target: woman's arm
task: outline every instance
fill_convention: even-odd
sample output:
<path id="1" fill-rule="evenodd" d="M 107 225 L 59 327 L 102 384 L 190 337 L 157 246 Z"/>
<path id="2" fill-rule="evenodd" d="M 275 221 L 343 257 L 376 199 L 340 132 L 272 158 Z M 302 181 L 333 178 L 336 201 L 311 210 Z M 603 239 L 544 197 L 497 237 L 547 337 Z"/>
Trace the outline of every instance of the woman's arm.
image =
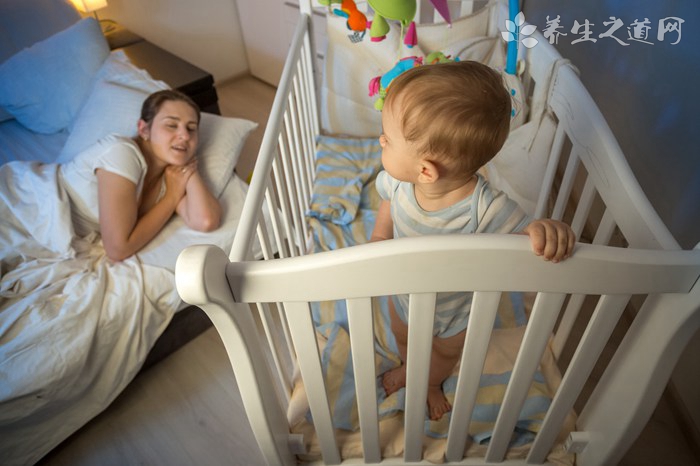
<path id="1" fill-rule="evenodd" d="M 137 252 L 152 240 L 174 213 L 177 205 L 184 194 L 186 182 L 191 173 L 173 173 L 166 180 L 167 189 L 165 195 L 149 210 L 139 217 L 138 212 L 139 208 L 135 183 L 117 174 L 101 169 L 97 169 L 99 217 L 100 229 L 106 253 L 109 258 L 115 261 L 122 261 Z"/>
<path id="2" fill-rule="evenodd" d="M 186 193 L 177 205 L 176 211 L 190 228 L 201 231 L 212 231 L 219 227 L 221 219 L 221 207 L 219 201 L 210 192 L 196 168 L 188 180 L 186 187 Z M 196 160 L 190 163 L 196 164 Z"/>
<path id="3" fill-rule="evenodd" d="M 393 222 L 391 218 L 391 206 L 390 201 L 383 200 L 380 205 L 377 213 L 375 225 L 369 242 L 385 240 L 393 238 Z"/>

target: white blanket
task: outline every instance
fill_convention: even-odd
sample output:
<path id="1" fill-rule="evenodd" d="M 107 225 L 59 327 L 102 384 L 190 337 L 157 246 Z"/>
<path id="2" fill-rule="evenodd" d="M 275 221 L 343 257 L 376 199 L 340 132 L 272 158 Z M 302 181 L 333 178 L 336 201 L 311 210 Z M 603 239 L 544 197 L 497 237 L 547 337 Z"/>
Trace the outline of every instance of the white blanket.
<path id="1" fill-rule="evenodd" d="M 166 327 L 180 302 L 174 286 L 174 274 L 169 270 L 143 264 L 134 256 L 120 263 L 112 263 L 106 256 L 99 235 L 93 234 L 85 238 L 76 238 L 70 219 L 70 201 L 59 181 L 56 165 L 21 162 L 13 162 L 0 167 L 0 457 L 5 465 L 34 463 L 51 449 L 101 411 L 119 394 L 137 372 L 156 339 Z"/>

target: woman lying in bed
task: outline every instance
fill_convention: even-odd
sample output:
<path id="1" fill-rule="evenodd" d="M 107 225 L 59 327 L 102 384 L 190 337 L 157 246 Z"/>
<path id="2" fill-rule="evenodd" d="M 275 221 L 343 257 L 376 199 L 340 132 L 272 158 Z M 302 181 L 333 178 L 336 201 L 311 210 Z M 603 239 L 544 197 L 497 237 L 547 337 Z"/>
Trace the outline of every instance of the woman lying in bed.
<path id="1" fill-rule="evenodd" d="M 210 231 L 219 227 L 221 212 L 219 202 L 209 191 L 197 169 L 196 149 L 198 142 L 199 108 L 189 97 L 175 90 L 164 90 L 152 94 L 144 101 L 138 123 L 138 136 L 134 139 L 113 135 L 106 137 L 60 168 L 60 175 L 71 198 L 73 222 L 77 233 L 82 236 L 92 231 L 100 231 L 107 256 L 112 260 L 120 261 L 136 253 L 155 237 L 174 213 L 180 215 L 189 227 L 201 231 Z"/>

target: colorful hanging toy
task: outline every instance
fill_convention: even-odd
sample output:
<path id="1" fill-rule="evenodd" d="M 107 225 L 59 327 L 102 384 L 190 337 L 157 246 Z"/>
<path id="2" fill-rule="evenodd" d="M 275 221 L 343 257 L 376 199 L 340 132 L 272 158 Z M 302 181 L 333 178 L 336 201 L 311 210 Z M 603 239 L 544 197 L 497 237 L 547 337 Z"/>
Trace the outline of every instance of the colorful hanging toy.
<path id="1" fill-rule="evenodd" d="M 459 61 L 458 57 L 452 60 L 450 56 L 446 56 L 441 52 L 433 52 L 424 58 L 413 56 L 400 59 L 394 67 L 384 74 L 371 79 L 369 85 L 369 97 L 379 95 L 374 104 L 375 109 L 381 111 L 383 108 L 385 97 L 390 84 L 397 77 L 404 72 L 418 66 L 449 62 L 454 61 Z"/>
<path id="2" fill-rule="evenodd" d="M 402 29 L 403 41 L 406 46 L 411 48 L 417 44 L 416 26 L 414 20 L 417 9 L 416 0 L 368 0 L 368 4 L 375 12 L 373 20 L 369 22 L 363 12 L 358 10 L 354 0 L 318 0 L 320 4 L 330 8 L 332 4 L 340 4 L 340 8 L 333 8 L 332 13 L 347 18 L 346 26 L 353 32 L 349 37 L 353 43 L 360 42 L 364 37 L 366 30 L 369 26 L 371 41 L 376 42 L 383 41 L 390 29 L 387 20 L 395 20 L 400 22 Z M 451 27 L 450 12 L 446 0 L 430 0 L 434 7 Z"/>
<path id="3" fill-rule="evenodd" d="M 358 10 L 354 0 L 319 0 L 320 4 L 331 7 L 329 6 L 333 3 L 339 3 L 341 8 L 334 8 L 333 13 L 339 16 L 347 18 L 346 26 L 352 31 L 352 34 L 348 36 L 353 43 L 360 42 L 364 37 L 368 24 L 367 18 L 362 12 Z"/>
<path id="4" fill-rule="evenodd" d="M 416 0 L 368 0 L 368 4 L 371 6 L 375 13 L 374 17 L 370 25 L 370 39 L 375 42 L 382 41 L 386 36 L 389 31 L 389 26 L 386 19 L 399 21 L 404 32 L 403 42 L 407 47 L 411 48 L 417 44 L 417 39 L 416 26 L 414 20 L 417 9 Z M 432 5 L 440 14 L 447 23 L 451 26 L 451 20 L 449 8 L 447 4 L 447 0 L 431 0 Z"/>
<path id="5" fill-rule="evenodd" d="M 370 26 L 370 39 L 375 42 L 382 41 L 386 36 L 390 29 L 386 19 L 400 21 L 402 27 L 406 32 L 403 43 L 409 47 L 413 47 L 417 42 L 414 19 L 417 9 L 416 0 L 368 0 L 370 7 L 374 10 L 375 14 Z"/>

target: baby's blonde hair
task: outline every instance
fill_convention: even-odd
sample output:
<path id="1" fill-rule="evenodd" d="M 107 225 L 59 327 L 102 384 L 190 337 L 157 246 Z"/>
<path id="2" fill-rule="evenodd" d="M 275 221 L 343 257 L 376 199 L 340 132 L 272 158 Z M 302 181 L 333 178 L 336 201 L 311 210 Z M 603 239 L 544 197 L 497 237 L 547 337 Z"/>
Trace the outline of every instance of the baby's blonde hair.
<path id="1" fill-rule="evenodd" d="M 511 99 L 500 74 L 486 65 L 472 61 L 461 61 L 441 64 L 423 65 L 404 72 L 394 80 L 388 90 L 385 105 L 391 106 L 392 111 L 402 111 L 395 116 L 400 119 L 404 137 L 410 142 L 415 143 L 420 154 L 429 154 L 460 176 L 470 176 L 495 156 L 502 146 L 509 132 L 511 108 Z"/>

